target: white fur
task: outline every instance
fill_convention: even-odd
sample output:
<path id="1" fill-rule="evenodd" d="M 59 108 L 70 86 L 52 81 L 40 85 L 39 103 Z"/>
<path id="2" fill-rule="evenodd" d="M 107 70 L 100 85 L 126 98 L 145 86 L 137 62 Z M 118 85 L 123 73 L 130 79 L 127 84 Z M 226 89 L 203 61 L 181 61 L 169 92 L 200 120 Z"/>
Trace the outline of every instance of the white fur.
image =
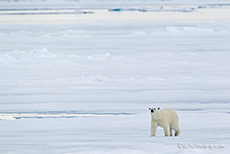
<path id="1" fill-rule="evenodd" d="M 178 136 L 180 133 L 179 123 L 179 119 L 177 113 L 173 110 L 168 108 L 161 110 L 159 109 L 161 108 L 149 108 L 151 116 L 151 137 L 156 135 L 156 130 L 158 126 L 163 127 L 165 135 L 166 136 L 172 136 L 172 130 L 176 131 L 175 132 L 175 136 Z M 153 113 L 151 111 L 152 109 Z"/>

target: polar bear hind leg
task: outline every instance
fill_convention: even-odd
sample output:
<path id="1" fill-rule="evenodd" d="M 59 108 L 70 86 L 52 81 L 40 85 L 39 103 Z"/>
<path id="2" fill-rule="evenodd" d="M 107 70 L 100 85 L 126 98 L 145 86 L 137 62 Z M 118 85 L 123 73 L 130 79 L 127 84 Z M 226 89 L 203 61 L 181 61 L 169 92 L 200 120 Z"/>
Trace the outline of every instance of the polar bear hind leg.
<path id="1" fill-rule="evenodd" d="M 179 128 L 176 130 L 175 131 L 175 136 L 179 136 L 180 132 L 181 132 Z"/>
<path id="2" fill-rule="evenodd" d="M 172 132 L 172 128 L 170 126 L 170 136 L 173 136 Z"/>
<path id="3" fill-rule="evenodd" d="M 171 127 L 175 132 L 174 136 L 175 134 L 175 136 L 179 136 L 180 132 L 181 132 L 179 127 L 179 123 L 174 123 Z"/>
<path id="4" fill-rule="evenodd" d="M 170 134 L 170 130 L 169 126 L 166 126 L 162 129 L 164 129 L 165 136 L 169 136 Z"/>

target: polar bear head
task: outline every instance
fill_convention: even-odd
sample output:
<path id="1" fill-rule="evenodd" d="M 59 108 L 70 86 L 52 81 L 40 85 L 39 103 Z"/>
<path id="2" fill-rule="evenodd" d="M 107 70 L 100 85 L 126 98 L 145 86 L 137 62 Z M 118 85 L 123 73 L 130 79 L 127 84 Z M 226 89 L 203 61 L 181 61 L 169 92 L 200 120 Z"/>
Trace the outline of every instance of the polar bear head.
<path id="1" fill-rule="evenodd" d="M 153 115 L 157 113 L 160 109 L 160 107 L 156 108 L 149 108 L 151 116 L 152 115 Z"/>

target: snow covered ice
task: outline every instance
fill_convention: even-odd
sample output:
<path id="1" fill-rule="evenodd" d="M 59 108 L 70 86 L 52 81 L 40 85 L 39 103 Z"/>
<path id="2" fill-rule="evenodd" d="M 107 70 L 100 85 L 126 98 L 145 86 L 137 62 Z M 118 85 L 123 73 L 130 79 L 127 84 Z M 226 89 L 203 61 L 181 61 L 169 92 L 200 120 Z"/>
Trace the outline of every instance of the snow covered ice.
<path id="1" fill-rule="evenodd" d="M 130 1 L 123 0 L 111 1 L 88 0 L 70 1 L 61 0 L 57 1 L 50 0 L 44 1 L 12 1 L 2 0 L 0 4 L 0 123 L 0 153 L 7 154 L 44 153 L 51 154 L 85 154 L 94 153 L 107 154 L 118 153 L 131 154 L 202 153 L 218 153 L 227 154 L 230 146 L 229 124 L 230 108 L 230 60 L 230 19 L 227 15 L 230 11 L 230 2 L 224 0 L 202 1 L 195 0 L 187 1 L 136 0 Z M 181 133 L 179 137 L 164 137 L 163 128 L 158 128 L 156 137 L 150 138 L 150 118 L 148 107 L 172 108 L 179 114 Z M 215 145 L 220 145 L 224 147 L 209 149 Z M 201 145 L 210 146 L 205 148 Z"/>

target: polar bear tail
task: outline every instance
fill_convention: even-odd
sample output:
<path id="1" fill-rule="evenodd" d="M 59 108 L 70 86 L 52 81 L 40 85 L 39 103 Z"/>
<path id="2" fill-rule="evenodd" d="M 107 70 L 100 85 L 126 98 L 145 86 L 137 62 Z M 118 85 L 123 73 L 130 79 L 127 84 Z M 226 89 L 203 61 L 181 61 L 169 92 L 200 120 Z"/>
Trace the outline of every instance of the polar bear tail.
<path id="1" fill-rule="evenodd" d="M 178 128 L 175 132 L 175 136 L 179 136 L 179 135 L 181 132 L 182 131 Z"/>

